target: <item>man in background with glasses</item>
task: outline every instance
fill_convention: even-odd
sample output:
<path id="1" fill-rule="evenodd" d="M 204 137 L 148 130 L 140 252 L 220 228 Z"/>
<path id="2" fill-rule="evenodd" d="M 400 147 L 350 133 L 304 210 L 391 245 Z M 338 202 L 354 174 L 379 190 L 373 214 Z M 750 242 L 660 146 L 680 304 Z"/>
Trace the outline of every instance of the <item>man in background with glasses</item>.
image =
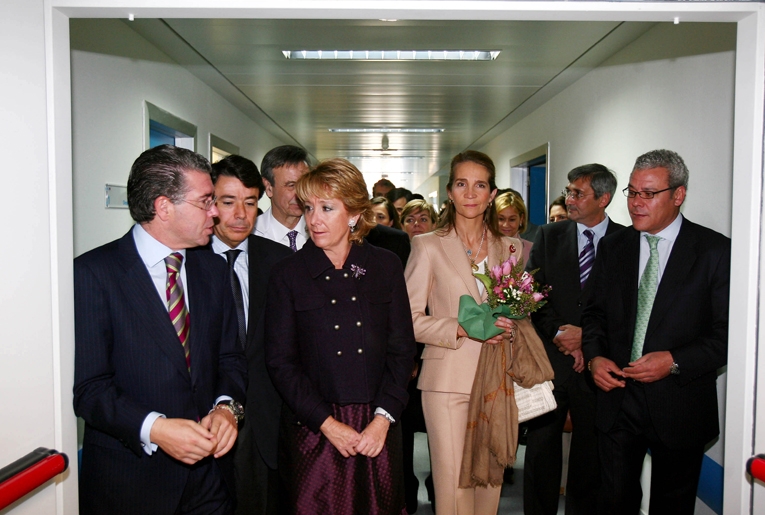
<path id="1" fill-rule="evenodd" d="M 641 502 L 640 476 L 645 453 L 651 451 L 650 513 L 693 514 L 705 445 L 719 434 L 716 380 L 718 369 L 726 364 L 730 267 L 730 239 L 686 219 L 679 213 L 688 189 L 688 169 L 678 153 L 660 149 L 640 156 L 633 167 L 628 186 L 624 191 L 633 226 L 602 241 L 593 271 L 594 290 L 583 316 L 583 348 L 594 382 L 599 387 L 596 423 L 603 484 L 600 491 L 599 514 L 638 514 Z"/>
<path id="2" fill-rule="evenodd" d="M 524 514 L 529 515 L 557 515 L 562 465 L 562 435 L 569 410 L 573 424 L 566 488 L 566 514 L 591 515 L 595 511 L 599 480 L 595 423 L 595 388 L 585 370 L 581 344 L 581 316 L 583 307 L 591 294 L 591 271 L 600 239 L 624 227 L 610 220 L 605 211 L 616 191 L 617 180 L 612 171 L 600 164 L 587 164 L 571 170 L 568 175 L 569 183 L 563 193 L 569 213 L 569 220 L 540 226 L 531 253 L 527 270 L 539 269 L 536 275 L 537 280 L 552 287 L 547 304 L 531 317 L 544 344 L 555 374 L 553 391 L 558 406 L 554 411 L 529 421 L 524 468 Z"/>
<path id="3" fill-rule="evenodd" d="M 131 167 L 127 190 L 130 213 L 136 224 L 125 236 L 76 258 L 74 264 L 75 322 L 75 365 L 74 412 L 85 421 L 79 488 L 81 514 L 190 513 L 233 514 L 233 467 L 229 453 L 236 440 L 246 385 L 246 361 L 237 340 L 237 323 L 227 264 L 212 254 L 185 250 L 208 243 L 217 211 L 208 159 L 191 151 L 165 144 L 143 152 Z"/>

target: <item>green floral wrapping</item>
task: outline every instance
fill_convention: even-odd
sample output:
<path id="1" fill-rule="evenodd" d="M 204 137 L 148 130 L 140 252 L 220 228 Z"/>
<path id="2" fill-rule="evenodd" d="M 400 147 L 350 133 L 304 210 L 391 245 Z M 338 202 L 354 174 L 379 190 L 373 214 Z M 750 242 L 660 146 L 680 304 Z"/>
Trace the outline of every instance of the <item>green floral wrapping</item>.
<path id="1" fill-rule="evenodd" d="M 503 316 L 512 319 L 518 319 L 525 318 L 525 316 L 515 316 L 510 313 L 510 306 L 501 304 L 494 308 L 485 303 L 477 304 L 472 296 L 463 294 L 460 298 L 458 317 L 458 322 L 472 339 L 483 341 L 498 335 L 505 331 L 493 325 L 499 316 Z"/>

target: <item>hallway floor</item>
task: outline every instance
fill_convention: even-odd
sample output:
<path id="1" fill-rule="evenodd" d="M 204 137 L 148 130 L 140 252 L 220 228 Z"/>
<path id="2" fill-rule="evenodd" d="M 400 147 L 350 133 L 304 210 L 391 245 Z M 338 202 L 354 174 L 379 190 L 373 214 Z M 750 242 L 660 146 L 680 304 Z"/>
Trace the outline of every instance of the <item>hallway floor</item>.
<path id="1" fill-rule="evenodd" d="M 513 485 L 503 484 L 498 515 L 523 515 L 522 497 L 523 487 L 523 465 L 525 453 L 525 446 L 521 445 L 518 449 L 515 471 L 515 481 Z M 423 433 L 415 433 L 415 456 L 414 469 L 420 484 L 418 495 L 419 506 L 416 515 L 435 515 L 428 500 L 424 482 L 430 471 L 429 457 L 427 443 L 427 435 Z M 560 496 L 558 514 L 562 515 L 564 511 L 565 496 Z"/>

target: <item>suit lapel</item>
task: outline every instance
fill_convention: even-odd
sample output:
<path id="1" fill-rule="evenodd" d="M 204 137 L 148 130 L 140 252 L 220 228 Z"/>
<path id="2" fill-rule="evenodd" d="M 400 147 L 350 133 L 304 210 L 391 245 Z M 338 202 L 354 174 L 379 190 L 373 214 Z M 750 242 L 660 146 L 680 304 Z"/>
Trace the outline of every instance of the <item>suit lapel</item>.
<path id="1" fill-rule="evenodd" d="M 555 244 L 561 251 L 556 250 L 557 255 L 562 257 L 559 266 L 564 270 L 556 276 L 565 279 L 567 284 L 558 286 L 561 292 L 570 291 L 573 298 L 581 296 L 583 292 L 579 279 L 579 265 L 577 224 L 574 221 L 568 224 L 567 229 L 559 234 Z"/>
<path id="2" fill-rule="evenodd" d="M 630 347 L 632 340 L 632 335 L 634 335 L 637 306 L 637 302 L 640 247 L 640 232 L 630 228 L 631 233 L 626 237 L 618 255 L 616 262 L 622 263 L 624 272 L 618 276 L 620 283 L 619 287 L 622 293 L 622 299 L 625 316 L 625 320 L 629 323 L 626 334 L 630 335 Z"/>
<path id="3" fill-rule="evenodd" d="M 120 281 L 120 288 L 125 297 L 130 300 L 130 304 L 138 316 L 136 318 L 142 322 L 148 332 L 173 364 L 185 377 L 189 377 L 182 347 L 168 314 L 167 309 L 160 299 L 150 275 L 138 253 L 133 239 L 132 230 L 120 242 L 119 261 L 124 270 L 125 275 L 124 280 Z M 191 334 L 193 335 L 193 321 Z"/>
<path id="4" fill-rule="evenodd" d="M 472 297 L 480 304 L 482 300 L 476 283 L 476 279 L 473 275 L 471 265 L 457 233 L 452 229 L 445 237 L 438 238 L 447 257 L 456 273 L 461 279 Z"/>
<path id="5" fill-rule="evenodd" d="M 688 281 L 688 277 L 697 258 L 697 247 L 698 241 L 687 220 L 683 220 L 683 224 L 676 240 L 673 245 L 672 249 L 656 293 L 645 337 L 647 342 L 651 334 L 663 319 L 666 314 L 670 312 L 673 301 L 677 294 Z"/>
<path id="6" fill-rule="evenodd" d="M 248 246 L 248 257 L 249 295 L 247 340 L 248 348 L 253 341 L 257 327 L 258 319 L 258 314 L 262 312 L 266 297 L 267 289 L 267 282 L 263 280 L 262 273 L 262 265 L 265 261 L 264 251 L 256 238 L 250 236 Z"/>

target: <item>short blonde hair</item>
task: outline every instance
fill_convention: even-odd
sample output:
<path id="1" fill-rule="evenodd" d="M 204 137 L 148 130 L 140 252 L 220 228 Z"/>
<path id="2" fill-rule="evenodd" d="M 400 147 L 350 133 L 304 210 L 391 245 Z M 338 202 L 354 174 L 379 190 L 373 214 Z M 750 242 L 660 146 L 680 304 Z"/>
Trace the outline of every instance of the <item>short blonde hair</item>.
<path id="1" fill-rule="evenodd" d="M 296 184 L 296 192 L 298 200 L 303 204 L 307 198 L 314 196 L 326 199 L 340 199 L 347 211 L 352 215 L 360 214 L 354 230 L 350 234 L 349 240 L 358 244 L 362 243 L 363 239 L 375 225 L 374 216 L 368 196 L 368 191 L 362 174 L 353 164 L 343 158 L 336 158 L 322 161 L 312 170 L 301 177 Z"/>
<path id="2" fill-rule="evenodd" d="M 415 199 L 408 202 L 404 207 L 401 213 L 400 218 L 401 224 L 403 224 L 406 217 L 415 212 L 421 211 L 425 211 L 429 213 L 432 223 L 436 224 L 438 220 L 438 216 L 433 206 L 425 200 L 421 199 Z"/>
<path id="3" fill-rule="evenodd" d="M 524 233 L 528 227 L 528 215 L 525 204 L 522 198 L 511 192 L 506 192 L 496 197 L 495 202 L 495 207 L 497 215 L 506 208 L 511 207 L 515 209 L 521 219 L 521 222 L 519 226 L 519 234 Z"/>

